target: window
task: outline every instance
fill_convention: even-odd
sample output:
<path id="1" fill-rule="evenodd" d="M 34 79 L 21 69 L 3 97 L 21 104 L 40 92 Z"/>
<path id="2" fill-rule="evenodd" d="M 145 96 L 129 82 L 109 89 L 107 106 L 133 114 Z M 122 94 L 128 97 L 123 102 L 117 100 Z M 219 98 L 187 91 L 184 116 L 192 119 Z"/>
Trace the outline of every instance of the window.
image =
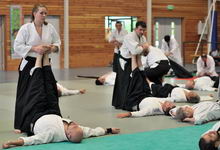
<path id="1" fill-rule="evenodd" d="M 122 23 L 123 28 L 129 32 L 133 31 L 133 30 L 135 27 L 135 25 L 137 21 L 137 17 L 129 16 L 106 16 L 105 19 L 105 29 L 109 29 L 110 28 L 112 30 L 116 29 L 115 28 L 115 24 L 118 20 L 119 21 Z"/>

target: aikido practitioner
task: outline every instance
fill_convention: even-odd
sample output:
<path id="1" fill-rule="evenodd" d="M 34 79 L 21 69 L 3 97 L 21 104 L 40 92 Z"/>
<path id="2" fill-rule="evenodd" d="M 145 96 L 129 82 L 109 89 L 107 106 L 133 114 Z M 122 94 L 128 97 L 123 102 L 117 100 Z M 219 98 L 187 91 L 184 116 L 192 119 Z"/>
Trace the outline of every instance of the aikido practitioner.
<path id="1" fill-rule="evenodd" d="M 188 89 L 193 89 L 203 91 L 217 91 L 217 89 L 219 85 L 219 77 L 215 77 L 203 76 L 204 77 L 200 77 L 193 80 L 188 80 L 183 87 L 187 88 Z"/>
<path id="2" fill-rule="evenodd" d="M 119 62 L 118 67 L 118 71 L 116 75 L 115 83 L 113 92 L 112 101 L 112 106 L 113 106 L 117 109 L 123 109 L 125 106 L 126 97 L 129 84 L 130 80 L 131 68 L 131 56 L 134 55 L 140 55 L 145 52 L 146 52 L 148 45 L 146 42 L 146 38 L 145 38 L 144 34 L 146 27 L 146 23 L 142 21 L 138 21 L 136 24 L 136 27 L 133 32 L 127 34 L 124 38 L 123 44 L 122 45 L 120 49 Z"/>
<path id="3" fill-rule="evenodd" d="M 175 119 L 186 122 L 189 122 L 197 125 L 198 124 L 202 124 L 211 121 L 220 119 L 220 106 L 219 102 L 205 101 L 206 102 L 201 102 L 192 106 L 187 106 L 189 105 L 183 106 L 181 106 L 177 108 L 170 112 Z"/>
<path id="4" fill-rule="evenodd" d="M 98 85 L 106 85 L 109 86 L 107 85 L 112 86 L 115 84 L 116 74 L 115 72 L 111 72 L 107 73 L 99 77 L 95 80 L 95 84 Z"/>
<path id="5" fill-rule="evenodd" d="M 143 64 L 145 67 L 145 73 L 147 77 L 150 81 L 155 83 L 156 84 L 162 84 L 162 79 L 168 72 L 170 68 L 169 60 L 168 59 L 163 52 L 159 49 L 155 47 L 148 45 L 147 48 L 147 52 L 145 58 L 145 64 Z"/>
<path id="6" fill-rule="evenodd" d="M 111 35 L 110 33 L 109 42 L 113 44 L 114 44 L 115 48 L 114 49 L 113 66 L 113 72 L 116 72 L 117 73 L 118 62 L 119 56 L 118 58 L 119 52 L 119 50 L 123 42 L 125 35 L 129 34 L 128 33 L 125 29 L 122 28 L 122 23 L 120 21 L 116 21 L 115 27 L 116 29 L 112 31 Z"/>
<path id="7" fill-rule="evenodd" d="M 220 121 L 218 122 L 210 129 L 203 134 L 199 141 L 199 146 L 200 150 L 219 150 L 220 148 Z"/>
<path id="8" fill-rule="evenodd" d="M 174 102 L 181 102 L 198 103 L 200 101 L 200 97 L 199 96 L 196 92 L 185 89 L 177 86 L 173 86 L 173 85 L 167 83 L 163 85 L 157 84 L 155 84 L 151 82 L 149 83 L 152 93 L 153 97 L 159 97 L 163 98 L 170 97 L 173 101 Z"/>
<path id="9" fill-rule="evenodd" d="M 170 37 L 170 35 L 165 35 L 163 41 L 162 39 L 161 49 L 165 54 L 168 57 L 177 63 L 182 66 L 183 64 L 182 59 L 181 50 L 178 43 L 174 37 Z"/>
<path id="10" fill-rule="evenodd" d="M 129 87 L 127 99 L 126 104 L 126 110 L 131 111 L 133 112 L 131 112 L 121 113 L 117 115 L 118 118 L 131 117 L 138 117 L 163 114 L 168 115 L 169 115 L 170 108 L 171 109 L 175 107 L 175 106 L 173 102 L 167 98 L 158 98 L 152 97 L 151 91 L 149 86 L 146 80 L 146 78 L 143 72 L 143 68 L 141 62 L 140 56 L 134 56 L 133 54 L 132 59 L 132 76 Z"/>
<path id="11" fill-rule="evenodd" d="M 17 87 L 16 103 L 15 108 L 15 113 L 14 128 L 17 129 L 21 128 L 21 121 L 18 119 L 21 118 L 21 111 L 24 105 L 24 101 L 23 101 L 27 96 L 27 89 L 29 89 L 30 85 L 29 86 L 30 78 L 30 70 L 34 67 L 37 54 L 43 54 L 47 52 L 58 52 L 60 49 L 60 45 L 61 43 L 60 38 L 54 27 L 50 23 L 46 22 L 46 18 L 48 11 L 46 6 L 41 4 L 35 4 L 32 10 L 32 21 L 29 23 L 22 25 L 18 33 L 14 42 L 14 50 L 18 55 L 22 57 L 22 59 L 18 69 L 19 71 L 19 75 Z"/>
<path id="12" fill-rule="evenodd" d="M 67 96 L 80 94 L 84 94 L 86 90 L 84 89 L 77 90 L 69 89 L 68 89 L 62 85 L 58 83 L 56 83 L 58 92 L 58 96 L 60 97 L 61 96 Z"/>
<path id="13" fill-rule="evenodd" d="M 17 146 L 30 145 L 44 144 L 48 143 L 65 141 L 76 142 L 81 142 L 82 139 L 93 136 L 99 136 L 111 133 L 116 134 L 120 132 L 120 130 L 116 128 L 112 128 L 104 129 L 100 127 L 93 129 L 86 127 L 81 126 L 70 120 L 62 118 L 59 106 L 59 102 L 56 84 L 56 81 L 52 72 L 51 67 L 49 61 L 48 54 L 37 56 L 35 66 L 32 70 L 30 80 L 30 86 L 27 90 L 28 94 L 23 100 L 24 104 L 21 111 L 22 114 L 20 118 L 21 126 L 20 130 L 32 136 L 26 137 L 21 137 L 17 140 L 7 142 L 3 144 L 3 148 L 8 148 Z M 44 56 L 43 61 L 41 60 Z"/>
<path id="14" fill-rule="evenodd" d="M 217 72 L 216 74 L 215 66 L 215 62 L 212 56 L 204 54 L 202 54 L 198 59 L 196 64 L 197 68 L 197 72 L 196 75 L 200 77 L 203 76 L 218 76 Z"/>

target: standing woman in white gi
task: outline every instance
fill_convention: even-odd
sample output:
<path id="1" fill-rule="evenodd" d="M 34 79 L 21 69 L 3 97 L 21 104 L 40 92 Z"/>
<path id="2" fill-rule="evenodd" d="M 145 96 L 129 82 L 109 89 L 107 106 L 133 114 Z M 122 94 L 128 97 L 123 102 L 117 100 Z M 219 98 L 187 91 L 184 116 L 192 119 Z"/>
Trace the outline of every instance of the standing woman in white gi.
<path id="1" fill-rule="evenodd" d="M 19 75 L 17 87 L 16 104 L 15 108 L 15 112 L 14 129 L 19 129 L 14 131 L 19 131 L 19 130 L 21 126 L 20 118 L 22 117 L 22 109 L 24 104 L 25 104 L 27 93 L 27 89 L 29 88 L 29 84 L 31 75 L 31 69 L 34 67 L 37 55 L 41 54 L 41 55 L 46 53 L 57 52 L 60 50 L 60 45 L 61 43 L 60 38 L 54 27 L 49 23 L 45 21 L 47 14 L 47 8 L 45 5 L 39 4 L 35 4 L 32 10 L 32 21 L 29 23 L 22 25 L 16 37 L 14 44 L 14 49 L 16 53 L 22 57 L 22 59 L 18 69 L 19 71 Z"/>
<path id="2" fill-rule="evenodd" d="M 114 49 L 113 66 L 113 72 L 117 73 L 118 59 L 119 59 L 118 54 L 119 54 L 119 50 L 123 42 L 125 34 L 126 36 L 128 32 L 122 28 L 122 23 L 119 21 L 117 21 L 115 25 L 116 29 L 114 30 L 113 31 L 110 36 L 109 41 L 110 43 L 114 44 L 115 48 Z"/>
<path id="3" fill-rule="evenodd" d="M 177 63 L 182 66 L 183 64 L 182 60 L 181 51 L 179 45 L 175 39 L 176 38 L 171 37 L 168 35 L 166 35 L 162 41 L 161 49 L 164 51 L 165 55 Z"/>
<path id="4" fill-rule="evenodd" d="M 131 56 L 134 55 L 139 55 L 143 53 L 146 53 L 147 51 L 148 44 L 146 43 L 146 39 L 144 35 L 144 32 L 146 28 L 146 23 L 142 21 L 138 21 L 136 24 L 136 27 L 133 32 L 128 33 L 124 38 L 123 44 L 122 45 L 120 49 L 119 62 L 118 66 L 118 70 L 116 74 L 115 84 L 114 87 L 112 101 L 112 106 L 113 106 L 117 109 L 125 109 L 125 103 L 129 85 L 130 79 L 130 75 L 132 70 L 131 67 Z"/>

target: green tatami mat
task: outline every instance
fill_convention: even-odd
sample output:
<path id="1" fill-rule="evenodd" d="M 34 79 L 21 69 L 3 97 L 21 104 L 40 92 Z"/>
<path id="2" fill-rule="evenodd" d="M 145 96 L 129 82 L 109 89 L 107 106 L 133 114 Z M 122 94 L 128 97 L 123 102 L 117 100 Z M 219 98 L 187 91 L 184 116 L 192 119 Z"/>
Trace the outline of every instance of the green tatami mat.
<path id="1" fill-rule="evenodd" d="M 204 125 L 184 127 L 171 129 L 161 130 L 131 134 L 127 134 L 111 136 L 106 136 L 95 138 L 91 138 L 83 140 L 83 142 L 79 144 L 69 143 L 70 142 L 54 143 L 34 146 L 28 146 L 13 148 L 14 149 L 24 150 L 28 149 L 33 150 L 67 150 L 198 150 L 198 141 L 202 133 L 211 128 L 214 124 L 213 122 Z M 137 127 L 138 129 L 138 124 Z"/>

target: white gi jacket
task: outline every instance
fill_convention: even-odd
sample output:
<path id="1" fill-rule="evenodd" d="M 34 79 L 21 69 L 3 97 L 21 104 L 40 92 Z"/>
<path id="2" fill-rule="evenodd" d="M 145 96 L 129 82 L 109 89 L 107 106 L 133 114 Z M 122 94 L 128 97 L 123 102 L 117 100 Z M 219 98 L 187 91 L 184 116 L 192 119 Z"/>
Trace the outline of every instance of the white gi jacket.
<path id="1" fill-rule="evenodd" d="M 109 42 L 113 42 L 111 41 L 116 40 L 120 43 L 123 43 L 123 41 L 126 34 L 127 36 L 128 32 L 126 30 L 122 29 L 121 30 L 119 33 L 117 29 L 116 29 L 114 30 L 113 31 L 110 35 L 109 40 Z M 118 53 L 119 49 L 116 47 L 115 46 L 114 53 Z"/>
<path id="2" fill-rule="evenodd" d="M 135 112 L 131 112 L 132 117 L 141 117 L 146 116 L 157 115 L 164 114 L 164 112 L 162 108 L 161 103 L 163 103 L 163 102 L 168 100 L 168 98 L 160 98 L 152 97 L 149 97 L 145 98 L 140 102 L 139 107 L 139 111 L 135 111 L 137 107 L 136 105 L 133 109 L 134 111 Z M 172 101 L 171 99 L 170 101 Z"/>
<path id="3" fill-rule="evenodd" d="M 60 45 L 61 43 L 60 38 L 54 27 L 49 23 L 46 25 L 43 24 L 42 29 L 42 36 L 41 38 L 36 30 L 34 23 L 32 22 L 33 23 L 29 23 L 22 25 L 18 33 L 14 42 L 14 51 L 20 56 L 24 58 L 28 57 L 26 56 L 36 57 L 36 53 L 34 52 L 30 52 L 32 46 L 41 45 L 48 45 L 52 44 L 53 45 L 58 46 L 58 47 L 60 51 Z M 20 69 L 24 68 L 27 62 L 24 62 L 27 60 L 23 59 Z"/>
<path id="4" fill-rule="evenodd" d="M 104 83 L 104 85 L 109 85 L 110 86 L 115 84 L 116 74 L 115 72 L 112 72 L 106 76 Z"/>
<path id="5" fill-rule="evenodd" d="M 142 62 L 142 66 L 143 64 L 144 68 L 148 67 L 153 68 L 157 67 L 159 62 L 162 60 L 168 60 L 168 59 L 163 52 L 159 49 L 155 47 L 151 46 L 149 46 L 149 52 L 147 56 L 142 56 L 141 60 Z"/>
<path id="6" fill-rule="evenodd" d="M 208 73 L 211 73 L 211 76 L 218 76 L 218 75 L 215 70 L 215 63 L 213 57 L 212 57 L 209 55 L 207 55 L 207 66 L 206 68 L 204 62 L 201 57 L 201 56 L 198 58 L 197 63 L 197 72 L 196 74 L 198 75 L 202 73 L 202 74 L 210 72 Z"/>
<path id="7" fill-rule="evenodd" d="M 65 133 L 64 127 L 63 120 L 69 123 L 71 121 L 68 119 L 62 119 L 60 116 L 56 115 L 44 115 L 36 121 L 35 125 L 33 130 L 35 135 L 28 137 L 19 137 L 24 140 L 24 145 L 33 145 L 49 143 L 57 142 L 68 141 L 68 140 Z M 83 137 L 86 138 L 90 137 L 91 136 L 100 136 L 105 134 L 105 130 L 103 128 L 99 127 L 92 129 L 87 127 L 79 126 L 83 131 Z"/>
<path id="8" fill-rule="evenodd" d="M 161 49 L 165 54 L 165 52 L 169 52 L 174 53 L 168 57 L 173 60 L 174 60 L 174 61 L 182 66 L 183 64 L 181 52 L 181 50 L 179 46 L 179 45 L 175 39 L 176 38 L 171 37 L 170 39 L 170 43 L 169 46 L 170 46 L 169 48 L 167 43 L 163 38 L 162 42 Z"/>
<path id="9" fill-rule="evenodd" d="M 194 89 L 204 91 L 215 91 L 216 89 L 217 88 L 213 88 L 213 86 L 215 82 L 212 80 L 211 79 L 211 78 L 207 76 L 202 76 L 204 77 L 201 77 L 194 79 L 195 84 Z"/>

